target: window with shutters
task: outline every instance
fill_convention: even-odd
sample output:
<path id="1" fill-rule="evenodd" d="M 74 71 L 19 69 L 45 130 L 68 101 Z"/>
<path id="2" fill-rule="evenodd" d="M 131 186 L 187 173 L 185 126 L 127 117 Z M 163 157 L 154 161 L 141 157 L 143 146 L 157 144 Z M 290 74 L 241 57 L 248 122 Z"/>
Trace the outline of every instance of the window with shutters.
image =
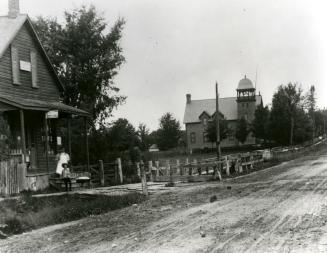
<path id="1" fill-rule="evenodd" d="M 34 88 L 38 88 L 37 71 L 37 56 L 36 52 L 32 51 L 31 51 L 30 55 L 31 61 L 31 67 L 32 83 L 32 87 Z"/>
<path id="2" fill-rule="evenodd" d="M 203 132 L 203 143 L 209 143 L 209 139 L 207 135 L 207 132 Z"/>
<path id="3" fill-rule="evenodd" d="M 20 83 L 20 64 L 19 60 L 18 49 L 15 47 L 11 46 L 11 52 L 12 68 L 12 72 L 13 84 L 19 85 Z"/>

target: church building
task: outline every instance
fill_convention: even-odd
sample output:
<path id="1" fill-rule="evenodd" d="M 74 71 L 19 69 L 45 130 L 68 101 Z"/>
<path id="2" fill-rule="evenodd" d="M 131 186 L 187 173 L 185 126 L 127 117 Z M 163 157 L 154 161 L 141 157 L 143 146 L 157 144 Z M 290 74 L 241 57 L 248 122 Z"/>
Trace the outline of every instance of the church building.
<path id="1" fill-rule="evenodd" d="M 231 131 L 227 138 L 221 141 L 221 147 L 235 147 L 240 145 L 235 136 L 237 121 L 243 117 L 250 123 L 254 120 L 256 107 L 263 103 L 262 100 L 262 96 L 256 94 L 256 90 L 251 80 L 245 76 L 242 80 L 240 80 L 236 90 L 237 96 L 235 97 L 231 97 L 219 98 L 219 110 L 228 122 L 228 126 Z M 206 131 L 209 123 L 214 119 L 216 108 L 216 98 L 212 99 L 192 100 L 191 94 L 186 94 L 186 104 L 183 123 L 185 124 L 187 139 L 187 146 L 189 150 L 209 148 L 214 148 L 216 145 L 208 140 Z M 255 139 L 250 132 L 244 145 L 250 145 L 255 144 Z"/>

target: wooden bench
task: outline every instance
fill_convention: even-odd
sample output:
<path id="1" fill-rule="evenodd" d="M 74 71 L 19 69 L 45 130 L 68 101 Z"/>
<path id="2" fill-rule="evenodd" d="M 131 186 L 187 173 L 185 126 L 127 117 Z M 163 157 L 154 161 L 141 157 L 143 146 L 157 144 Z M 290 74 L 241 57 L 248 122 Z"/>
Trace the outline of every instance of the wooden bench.
<path id="1" fill-rule="evenodd" d="M 72 188 L 76 188 L 89 187 L 91 184 L 91 174 L 88 172 L 72 172 L 70 178 L 71 178 Z M 65 188 L 65 184 L 63 178 L 57 177 L 53 177 L 49 179 L 49 181 L 50 185 L 58 190 L 62 190 Z"/>

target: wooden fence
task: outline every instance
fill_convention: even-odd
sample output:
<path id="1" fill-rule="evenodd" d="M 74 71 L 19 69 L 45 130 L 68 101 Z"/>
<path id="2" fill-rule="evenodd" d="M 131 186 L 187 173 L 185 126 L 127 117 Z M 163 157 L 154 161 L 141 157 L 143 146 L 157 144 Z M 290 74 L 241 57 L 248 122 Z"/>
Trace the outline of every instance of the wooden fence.
<path id="1" fill-rule="evenodd" d="M 221 157 L 221 159 L 213 158 L 199 160 L 195 159 L 191 161 L 187 158 L 184 160 L 178 160 L 154 161 L 156 162 L 149 161 L 145 167 L 148 175 L 148 179 L 156 182 L 175 181 L 205 181 L 212 180 L 217 178 L 222 179 L 222 174 L 226 174 L 228 177 L 232 173 L 242 173 L 253 169 L 254 164 L 260 163 L 264 161 L 264 152 L 252 152 L 250 153 L 229 155 Z M 137 168 L 143 164 L 137 165 Z"/>
<path id="2" fill-rule="evenodd" d="M 27 189 L 27 182 L 26 178 L 27 174 L 27 169 L 26 164 L 22 164 L 18 159 L 14 158 L 10 158 L 8 159 L 0 162 L 0 195 L 11 195 L 20 193 L 22 191 Z"/>
<path id="3" fill-rule="evenodd" d="M 141 178 L 140 167 L 144 166 L 148 180 L 158 182 L 165 182 L 186 181 L 190 182 L 197 181 L 207 181 L 219 178 L 221 180 L 224 175 L 229 176 L 232 174 L 239 174 L 248 173 L 255 168 L 254 166 L 259 165 L 269 160 L 284 161 L 293 159 L 305 154 L 310 151 L 318 150 L 319 149 L 327 144 L 327 139 L 324 139 L 307 146 L 288 147 L 271 150 L 262 150 L 244 153 L 235 154 L 223 156 L 219 161 L 215 158 L 204 159 L 200 160 L 194 159 L 191 161 L 187 158 L 183 160 L 150 161 L 146 163 L 141 163 L 137 164 L 137 174 Z"/>
<path id="4" fill-rule="evenodd" d="M 97 185 L 102 185 L 100 186 L 108 185 L 119 184 L 123 183 L 123 179 L 122 168 L 121 159 L 117 157 L 116 161 L 106 163 L 101 160 L 96 164 L 93 164 L 89 166 L 89 172 L 91 176 L 91 180 L 92 184 Z M 80 165 L 82 166 L 73 166 L 72 168 L 72 172 L 75 173 L 81 173 L 87 171 L 87 167 L 84 165 Z"/>

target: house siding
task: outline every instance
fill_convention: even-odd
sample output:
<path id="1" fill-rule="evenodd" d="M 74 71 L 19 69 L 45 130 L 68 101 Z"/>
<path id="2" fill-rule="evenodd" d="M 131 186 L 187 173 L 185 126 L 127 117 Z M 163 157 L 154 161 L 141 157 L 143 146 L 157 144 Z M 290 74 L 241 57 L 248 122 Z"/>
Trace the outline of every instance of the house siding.
<path id="1" fill-rule="evenodd" d="M 40 48 L 33 36 L 27 24 L 25 23 L 20 30 L 13 41 L 0 60 L 0 90 L 1 94 L 6 95 L 46 101 L 59 101 L 60 93 L 57 81 L 40 51 Z M 36 52 L 37 70 L 37 74 L 38 88 L 32 87 L 32 73 L 27 71 L 20 70 L 19 73 L 20 85 L 13 84 L 12 62 L 11 55 L 11 46 L 17 48 L 18 52 L 19 60 L 31 62 L 31 52 Z"/>
<path id="2" fill-rule="evenodd" d="M 188 147 L 190 150 L 195 149 L 212 148 L 217 147 L 215 143 L 208 142 L 204 142 L 203 133 L 207 132 L 206 131 L 206 128 L 202 122 L 197 122 L 199 123 L 187 123 L 186 126 L 187 139 Z M 226 139 L 222 140 L 221 145 L 221 147 L 230 147 L 237 146 L 238 142 L 235 137 L 227 137 Z M 228 123 L 228 127 L 234 130 L 235 130 L 236 126 L 236 121 L 229 121 Z M 191 134 L 195 132 L 195 139 L 196 139 L 195 143 L 191 143 Z"/>

